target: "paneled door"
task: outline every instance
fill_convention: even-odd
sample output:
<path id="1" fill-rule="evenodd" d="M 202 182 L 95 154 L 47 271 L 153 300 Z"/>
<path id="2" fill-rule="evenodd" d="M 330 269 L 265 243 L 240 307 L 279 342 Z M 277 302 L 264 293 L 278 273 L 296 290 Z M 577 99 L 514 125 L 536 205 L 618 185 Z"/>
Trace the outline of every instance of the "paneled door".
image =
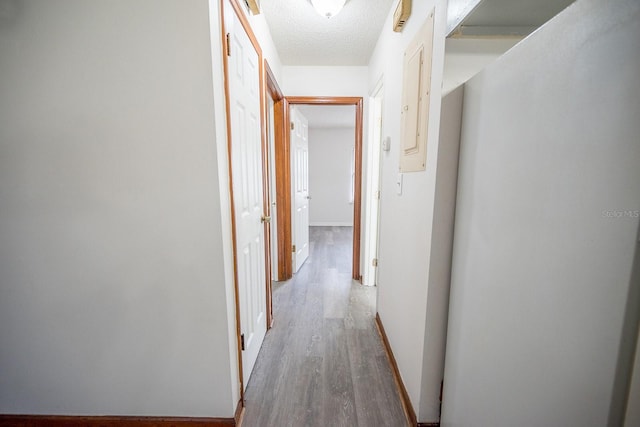
<path id="1" fill-rule="evenodd" d="M 292 210 L 292 241 L 294 246 L 293 255 L 293 261 L 294 271 L 297 272 L 309 256 L 309 185 L 308 157 L 309 153 L 308 146 L 308 121 L 296 107 L 291 107 L 291 114 L 290 139 L 291 148 Z"/>
<path id="2" fill-rule="evenodd" d="M 236 239 L 236 262 L 242 348 L 243 382 L 246 387 L 266 332 L 266 297 L 265 252 L 263 205 L 263 184 L 260 103 L 260 79 L 259 56 L 234 12 L 225 13 L 225 27 L 227 31 L 228 49 L 227 55 L 231 136 L 231 158 L 233 199 Z"/>

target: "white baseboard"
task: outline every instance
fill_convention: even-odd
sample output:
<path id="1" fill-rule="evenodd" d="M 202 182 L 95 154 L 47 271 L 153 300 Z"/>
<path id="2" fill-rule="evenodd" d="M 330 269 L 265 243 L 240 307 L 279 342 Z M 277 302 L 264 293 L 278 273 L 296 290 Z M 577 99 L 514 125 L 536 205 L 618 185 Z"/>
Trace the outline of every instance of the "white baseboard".
<path id="1" fill-rule="evenodd" d="M 353 226 L 353 222 L 310 222 L 309 226 L 349 226 L 349 227 Z"/>

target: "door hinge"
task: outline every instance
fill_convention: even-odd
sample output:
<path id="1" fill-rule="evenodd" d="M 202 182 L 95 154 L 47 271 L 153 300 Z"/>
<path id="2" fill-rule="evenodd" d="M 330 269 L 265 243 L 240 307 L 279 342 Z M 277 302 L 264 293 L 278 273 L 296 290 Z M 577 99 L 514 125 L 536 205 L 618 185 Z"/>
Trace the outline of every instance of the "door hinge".
<path id="1" fill-rule="evenodd" d="M 290 129 L 292 130 L 296 129 L 295 128 L 294 122 L 291 122 L 290 125 Z"/>
<path id="2" fill-rule="evenodd" d="M 231 55 L 230 48 L 230 33 L 227 33 L 226 36 L 226 52 L 227 56 L 229 56 Z"/>
<path id="3" fill-rule="evenodd" d="M 293 245 L 292 248 L 292 252 L 295 253 L 296 253 L 296 245 Z"/>
<path id="4" fill-rule="evenodd" d="M 381 192 L 379 190 L 377 191 L 376 192 L 376 199 L 379 200 L 380 200 L 381 196 Z"/>
<path id="5" fill-rule="evenodd" d="M 245 338 L 244 334 L 241 334 L 240 341 L 241 339 L 241 348 L 243 352 L 245 349 Z"/>
<path id="6" fill-rule="evenodd" d="M 378 260 L 377 258 L 373 258 L 372 262 L 372 266 L 375 267 L 379 266 L 378 265 Z"/>

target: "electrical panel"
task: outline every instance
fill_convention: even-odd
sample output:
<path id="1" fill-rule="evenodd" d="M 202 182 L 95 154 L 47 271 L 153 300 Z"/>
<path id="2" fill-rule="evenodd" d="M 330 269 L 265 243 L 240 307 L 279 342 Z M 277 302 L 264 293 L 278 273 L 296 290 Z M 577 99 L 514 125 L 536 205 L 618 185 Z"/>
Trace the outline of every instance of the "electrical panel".
<path id="1" fill-rule="evenodd" d="M 404 53 L 403 68 L 403 82 L 401 120 L 400 167 L 400 172 L 412 172 L 425 170 L 426 164 L 429 115 L 430 98 L 434 16 L 433 10 L 423 26 L 409 45 Z"/>

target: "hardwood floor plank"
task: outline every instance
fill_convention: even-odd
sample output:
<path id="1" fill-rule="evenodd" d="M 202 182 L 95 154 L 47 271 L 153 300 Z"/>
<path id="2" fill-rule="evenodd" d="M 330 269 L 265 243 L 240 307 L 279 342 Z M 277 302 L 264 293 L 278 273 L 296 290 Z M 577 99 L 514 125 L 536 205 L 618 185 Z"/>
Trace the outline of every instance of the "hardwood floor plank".
<path id="1" fill-rule="evenodd" d="M 246 408 L 243 423 L 243 427 L 356 426 L 405 426 L 406 422 L 391 370 L 375 325 L 376 288 L 362 286 L 350 278 L 352 230 L 348 227 L 310 227 L 310 257 L 290 281 L 273 283 L 274 327 L 268 332 L 249 382 L 245 396 Z"/>
<path id="2" fill-rule="evenodd" d="M 351 286 L 349 297 L 348 305 L 345 318 L 345 324 L 348 329 L 364 329 L 371 328 L 371 319 L 375 317 L 375 311 L 376 295 L 375 290 L 369 287 L 354 285 L 356 286 Z"/>
<path id="3" fill-rule="evenodd" d="M 359 422 L 363 425 L 380 425 L 384 418 L 381 412 L 384 409 L 379 405 L 386 406 L 386 402 L 378 400 L 379 394 L 377 388 L 366 386 L 369 384 L 374 384 L 380 382 L 376 370 L 375 354 L 370 351 L 370 345 L 367 341 L 366 331 L 357 329 L 351 329 L 347 331 L 348 340 L 356 351 L 350 351 L 350 358 L 352 381 L 354 385 L 354 396 L 356 404 L 356 409 Z"/>
<path id="4" fill-rule="evenodd" d="M 302 413 L 300 417 L 300 423 L 295 425 L 306 426 L 323 426 L 327 425 L 324 418 L 324 413 L 322 404 L 323 400 L 322 392 L 323 394 L 324 385 L 322 375 L 322 369 L 324 362 L 323 358 L 317 357 L 309 357 L 304 362 L 303 369 L 310 374 L 307 377 L 308 381 L 304 384 L 305 386 L 299 395 L 299 403 L 298 408 Z"/>
<path id="5" fill-rule="evenodd" d="M 323 370 L 324 387 L 323 392 L 323 399 L 324 419 L 327 425 L 339 427 L 349 427 L 358 425 L 355 407 L 355 398 L 352 381 L 347 339 L 343 319 L 325 319 L 325 328 L 327 332 L 327 339 Z"/>
<path id="6" fill-rule="evenodd" d="M 346 315 L 349 302 L 349 298 L 352 284 L 349 276 L 340 275 L 335 268 L 326 269 L 325 279 L 322 283 L 322 287 L 324 291 L 323 299 L 324 303 L 324 318 L 329 319 L 344 319 Z"/>

